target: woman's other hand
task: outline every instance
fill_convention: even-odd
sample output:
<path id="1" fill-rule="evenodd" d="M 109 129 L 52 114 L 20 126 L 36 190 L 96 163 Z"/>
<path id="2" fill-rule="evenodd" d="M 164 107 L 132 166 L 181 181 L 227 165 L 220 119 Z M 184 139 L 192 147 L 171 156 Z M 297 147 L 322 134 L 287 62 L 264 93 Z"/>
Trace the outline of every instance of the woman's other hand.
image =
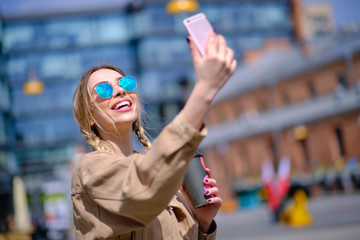
<path id="1" fill-rule="evenodd" d="M 205 179 L 204 180 L 204 184 L 206 184 L 212 186 L 208 189 L 204 191 L 204 195 L 212 197 L 208 199 L 208 204 L 202 207 L 198 208 L 194 208 L 187 194 L 181 186 L 181 191 L 189 205 L 190 205 L 192 211 L 199 225 L 199 229 L 204 233 L 208 233 L 210 227 L 213 220 L 217 214 L 222 204 L 222 200 L 219 195 L 219 190 L 216 185 L 216 180 L 211 178 L 211 172 L 212 171 L 207 168 L 206 170 L 208 174 L 209 178 Z"/>

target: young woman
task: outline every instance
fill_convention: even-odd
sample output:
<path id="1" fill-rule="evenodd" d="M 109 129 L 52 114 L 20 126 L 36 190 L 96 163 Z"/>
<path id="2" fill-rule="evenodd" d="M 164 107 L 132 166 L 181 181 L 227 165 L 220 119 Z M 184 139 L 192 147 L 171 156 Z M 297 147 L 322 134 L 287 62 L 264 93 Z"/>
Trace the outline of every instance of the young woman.
<path id="1" fill-rule="evenodd" d="M 216 231 L 215 217 L 222 203 L 215 180 L 210 177 L 206 183 L 212 186 L 205 194 L 213 196 L 205 207 L 194 209 L 183 191 L 180 191 L 183 178 L 189 164 L 206 132 L 203 123 L 205 117 L 215 96 L 233 73 L 237 64 L 232 50 L 228 48 L 223 36 L 212 33 L 209 37 L 206 48 L 206 57 L 202 57 L 191 37 L 188 38 L 190 50 L 196 75 L 196 83 L 182 111 L 162 131 L 152 145 L 145 136 L 142 126 L 140 104 L 136 90 L 136 82 L 134 78 L 127 76 L 118 68 L 111 66 L 94 67 L 85 73 L 76 90 L 73 101 L 74 114 L 83 134 L 94 151 L 85 155 L 80 161 L 73 173 L 71 192 L 76 239 L 215 239 Z M 143 154 L 133 151 L 132 136 L 133 130 L 147 151 Z"/>

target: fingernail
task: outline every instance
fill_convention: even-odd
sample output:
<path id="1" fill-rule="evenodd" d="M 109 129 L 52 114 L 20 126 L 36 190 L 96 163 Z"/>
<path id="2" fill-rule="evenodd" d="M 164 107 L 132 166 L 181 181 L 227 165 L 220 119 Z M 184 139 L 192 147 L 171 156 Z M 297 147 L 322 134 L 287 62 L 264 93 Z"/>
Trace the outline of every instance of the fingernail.
<path id="1" fill-rule="evenodd" d="M 207 202 L 209 203 L 213 200 L 210 199 L 208 199 Z"/>
<path id="2" fill-rule="evenodd" d="M 190 43 L 190 41 L 189 37 L 186 37 L 187 42 Z"/>
<path id="3" fill-rule="evenodd" d="M 208 195 L 209 193 L 209 191 L 206 191 L 205 194 Z"/>
<path id="4" fill-rule="evenodd" d="M 204 181 L 207 183 L 210 181 L 207 179 Z"/>

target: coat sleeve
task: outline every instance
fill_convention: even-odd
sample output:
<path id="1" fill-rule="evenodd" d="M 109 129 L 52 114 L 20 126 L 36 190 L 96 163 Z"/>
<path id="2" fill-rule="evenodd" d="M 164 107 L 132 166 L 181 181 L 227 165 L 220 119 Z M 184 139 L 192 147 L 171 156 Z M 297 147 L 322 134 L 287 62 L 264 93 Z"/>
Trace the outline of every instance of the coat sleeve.
<path id="1" fill-rule="evenodd" d="M 198 240 L 215 240 L 216 238 L 217 229 L 217 225 L 215 221 L 213 219 L 213 223 L 212 221 L 209 232 L 205 234 L 206 233 L 202 233 L 199 229 L 198 232 Z"/>
<path id="2" fill-rule="evenodd" d="M 151 149 L 145 155 L 139 154 L 134 154 L 126 158 L 122 158 L 103 152 L 96 154 L 85 156 L 86 167 L 82 174 L 82 183 L 90 198 L 94 200 L 98 205 L 102 209 L 113 214 L 120 215 L 145 226 L 153 220 L 168 204 L 178 189 L 181 184 L 189 162 L 193 157 L 201 141 L 206 134 L 206 128 L 200 132 L 187 123 L 181 113 L 166 127 L 165 127 L 153 144 Z"/>

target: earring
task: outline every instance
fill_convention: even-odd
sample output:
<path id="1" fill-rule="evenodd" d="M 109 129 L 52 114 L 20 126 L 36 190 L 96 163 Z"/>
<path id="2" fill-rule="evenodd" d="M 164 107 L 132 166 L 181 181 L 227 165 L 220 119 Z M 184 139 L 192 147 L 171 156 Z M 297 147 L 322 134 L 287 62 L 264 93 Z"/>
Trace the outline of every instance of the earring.
<path id="1" fill-rule="evenodd" d="M 89 119 L 91 120 L 88 122 L 90 122 L 90 126 L 93 127 L 95 125 L 95 121 L 94 123 L 93 119 Z"/>

